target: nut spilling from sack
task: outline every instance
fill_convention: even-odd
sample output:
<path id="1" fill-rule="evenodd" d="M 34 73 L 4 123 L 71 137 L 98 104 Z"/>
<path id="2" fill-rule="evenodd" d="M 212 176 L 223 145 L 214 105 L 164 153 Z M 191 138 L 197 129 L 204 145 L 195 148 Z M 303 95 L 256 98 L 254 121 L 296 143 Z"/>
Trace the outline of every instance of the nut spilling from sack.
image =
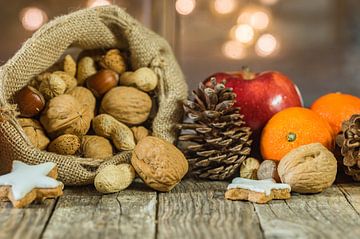
<path id="1" fill-rule="evenodd" d="M 31 79 L 30 83 L 17 92 L 15 98 L 20 114 L 19 122 L 31 143 L 39 149 L 62 155 L 82 157 L 89 159 L 106 161 L 116 154 L 125 151 L 132 151 L 136 148 L 137 153 L 145 150 L 148 154 L 140 158 L 133 156 L 134 165 L 107 166 L 99 170 L 98 175 L 95 179 L 95 186 L 101 193 L 109 193 L 122 190 L 129 186 L 135 177 L 134 168 L 148 186 L 161 191 L 169 191 L 178 183 L 188 170 L 187 161 L 180 151 L 170 144 L 161 139 L 154 137 L 148 137 L 152 132 L 151 125 L 157 111 L 156 90 L 158 83 L 158 76 L 152 69 L 145 67 L 134 69 L 130 66 L 127 52 L 123 52 L 117 49 L 111 49 L 107 51 L 99 50 L 83 50 L 76 61 L 71 55 L 66 55 L 59 67 L 54 66 L 55 70 L 44 72 Z M 157 142 L 147 149 L 146 142 Z M 167 162 L 170 158 L 176 161 Z M 166 157 L 161 154 L 166 151 Z"/>

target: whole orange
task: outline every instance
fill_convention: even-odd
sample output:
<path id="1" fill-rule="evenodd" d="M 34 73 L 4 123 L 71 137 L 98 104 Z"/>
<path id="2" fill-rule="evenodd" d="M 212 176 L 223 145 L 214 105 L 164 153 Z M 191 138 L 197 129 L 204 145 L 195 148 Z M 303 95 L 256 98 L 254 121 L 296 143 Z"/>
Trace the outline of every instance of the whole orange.
<path id="1" fill-rule="evenodd" d="M 324 119 L 327 121 L 333 130 L 334 135 L 337 135 L 341 130 L 341 126 L 343 121 L 347 120 L 354 114 L 360 113 L 360 98 L 348 94 L 336 93 L 330 93 L 319 98 L 312 103 L 311 110 L 312 110 L 320 115 Z"/>
<path id="2" fill-rule="evenodd" d="M 331 128 L 328 123 L 317 114 L 309 109 L 298 107 L 290 107 L 274 115 L 268 122 L 262 132 L 260 143 L 260 148 L 262 156 L 264 160 L 268 159 L 280 161 L 289 151 L 302 145 L 319 142 L 329 149 L 331 150 L 333 146 L 333 137 Z"/>

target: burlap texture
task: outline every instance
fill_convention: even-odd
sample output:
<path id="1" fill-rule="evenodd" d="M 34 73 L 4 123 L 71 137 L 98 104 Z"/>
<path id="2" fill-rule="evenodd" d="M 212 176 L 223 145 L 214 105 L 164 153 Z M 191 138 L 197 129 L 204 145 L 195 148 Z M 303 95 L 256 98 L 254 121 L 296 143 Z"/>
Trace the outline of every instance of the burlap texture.
<path id="1" fill-rule="evenodd" d="M 13 106 L 15 93 L 29 82 L 31 78 L 44 71 L 55 63 L 70 46 L 79 47 L 83 49 L 112 48 L 116 47 L 129 49 L 131 56 L 131 64 L 134 69 L 145 66 L 153 69 L 159 77 L 159 84 L 157 91 L 159 108 L 153 123 L 153 134 L 172 143 L 175 139 L 174 125 L 182 119 L 181 101 L 187 98 L 187 86 L 182 73 L 167 42 L 158 35 L 144 27 L 120 8 L 113 6 L 108 6 L 82 10 L 57 18 L 46 24 L 33 35 L 30 39 L 26 41 L 16 55 L 0 68 L 0 175 L 10 170 L 12 160 L 20 160 L 26 163 L 35 164 L 51 161 L 57 163 L 59 171 L 59 179 L 67 185 L 82 185 L 92 183 L 97 171 L 105 165 L 110 164 L 116 164 L 130 160 L 131 152 L 123 152 L 107 160 L 86 159 L 70 156 L 63 156 L 39 150 L 32 146 L 16 120 L 16 111 Z"/>

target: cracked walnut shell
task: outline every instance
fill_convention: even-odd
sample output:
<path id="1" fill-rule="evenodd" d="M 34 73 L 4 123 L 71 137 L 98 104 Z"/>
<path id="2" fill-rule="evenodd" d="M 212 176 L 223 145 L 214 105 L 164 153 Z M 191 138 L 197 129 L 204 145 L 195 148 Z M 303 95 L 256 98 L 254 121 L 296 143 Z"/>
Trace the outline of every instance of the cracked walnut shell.
<path id="1" fill-rule="evenodd" d="M 332 153 L 320 143 L 309 144 L 301 146 L 291 151 L 280 160 L 278 167 L 278 171 L 281 181 L 290 185 L 292 191 L 303 193 L 316 193 L 321 192 L 332 185 L 335 180 L 337 171 L 337 163 L 336 159 Z"/>
<path id="2" fill-rule="evenodd" d="M 152 188 L 159 191 L 169 191 L 178 184 L 188 171 L 188 163 L 182 152 L 170 143 L 156 137 L 148 136 L 139 141 L 135 147 L 132 155 L 131 162 L 136 171 L 146 184 Z"/>
<path id="3" fill-rule="evenodd" d="M 93 114 L 87 107 L 82 107 L 82 106 L 77 99 L 70 95 L 65 94 L 52 98 L 48 103 L 40 118 L 40 121 L 50 136 L 55 137 L 64 134 L 71 134 L 79 136 L 85 135 L 88 131 L 90 127 L 91 121 Z"/>
<path id="4" fill-rule="evenodd" d="M 36 147 L 42 150 L 46 149 L 50 141 L 47 136 L 46 136 L 43 128 L 40 123 L 36 120 L 28 118 L 19 118 L 18 121 L 25 133 L 28 137 L 31 143 Z"/>

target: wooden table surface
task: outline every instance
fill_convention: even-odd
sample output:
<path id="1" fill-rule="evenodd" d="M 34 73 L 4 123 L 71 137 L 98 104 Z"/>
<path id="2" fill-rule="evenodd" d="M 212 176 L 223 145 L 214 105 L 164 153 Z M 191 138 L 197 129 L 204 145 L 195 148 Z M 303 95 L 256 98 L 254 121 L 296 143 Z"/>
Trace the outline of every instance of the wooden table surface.
<path id="1" fill-rule="evenodd" d="M 322 193 L 313 195 L 307 195 L 293 194 L 290 200 L 276 200 L 264 205 L 240 201 L 229 201 L 224 199 L 224 194 L 227 182 L 208 182 L 186 179 L 169 193 L 157 193 L 145 186 L 140 181 L 134 182 L 130 188 L 122 192 L 108 195 L 101 195 L 92 187 L 66 187 L 63 196 L 56 200 L 50 199 L 41 204 L 34 204 L 25 209 L 13 209 L 9 202 L 0 202 L 0 238 L 72 238 L 207 238 L 248 238 L 252 239 L 261 238 L 360 238 L 360 184 L 352 183 L 336 184 Z"/>

